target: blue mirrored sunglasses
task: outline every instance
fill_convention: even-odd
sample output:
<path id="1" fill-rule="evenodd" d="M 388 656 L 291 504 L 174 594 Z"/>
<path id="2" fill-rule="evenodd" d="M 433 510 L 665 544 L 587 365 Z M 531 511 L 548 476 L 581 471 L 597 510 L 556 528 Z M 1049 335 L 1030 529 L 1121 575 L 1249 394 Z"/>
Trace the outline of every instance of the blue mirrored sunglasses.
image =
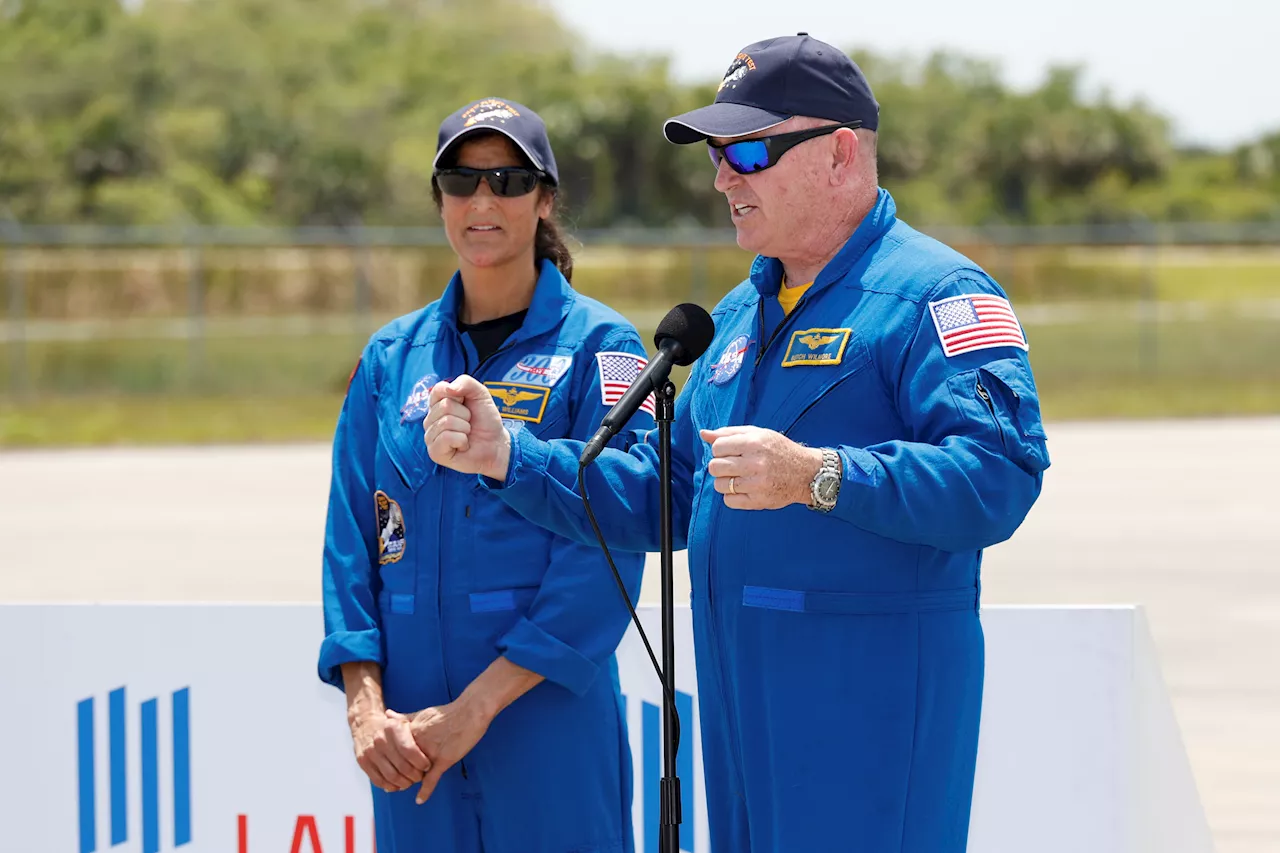
<path id="1" fill-rule="evenodd" d="M 707 145 L 712 162 L 718 170 L 721 159 L 727 161 L 731 168 L 740 174 L 750 174 L 762 171 L 775 165 L 784 153 L 804 141 L 832 133 L 839 129 L 846 128 L 854 129 L 862 126 L 862 121 L 852 121 L 839 124 L 825 126 L 724 144 L 718 146 L 708 141 Z"/>

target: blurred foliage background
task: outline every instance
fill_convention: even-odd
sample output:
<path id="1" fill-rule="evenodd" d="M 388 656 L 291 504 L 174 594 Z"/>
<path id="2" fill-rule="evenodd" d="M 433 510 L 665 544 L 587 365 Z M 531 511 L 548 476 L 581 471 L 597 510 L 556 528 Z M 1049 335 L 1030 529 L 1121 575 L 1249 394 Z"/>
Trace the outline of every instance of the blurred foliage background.
<path id="1" fill-rule="evenodd" d="M 435 299 L 455 267 L 429 193 L 439 120 L 474 97 L 501 96 L 527 103 L 546 119 L 561 172 L 566 218 L 579 252 L 575 285 L 626 312 L 647 335 L 671 303 L 691 299 L 709 306 L 744 276 L 751 259 L 737 249 L 705 150 L 664 142 L 664 119 L 712 100 L 718 80 L 688 86 L 675 80 L 664 57 L 595 51 L 544 5 L 525 0 L 0 0 L 0 445 L 328 437 L 351 364 L 365 336 L 383 321 Z M 1280 130 L 1230 150 L 1185 149 L 1173 143 L 1170 120 L 1140 104 L 1083 95 L 1080 68 L 1052 68 L 1036 89 L 1015 92 L 984 59 L 943 53 L 905 60 L 846 47 L 866 71 L 881 104 L 880 182 L 895 195 L 902 218 L 968 252 L 1011 292 L 1028 332 L 1046 415 L 1052 418 L 1280 412 Z"/>
<path id="2" fill-rule="evenodd" d="M 572 222 L 579 227 L 724 225 L 723 205 L 710 183 L 706 155 L 698 146 L 671 146 L 660 136 L 663 119 L 712 99 L 717 81 L 680 86 L 662 58 L 594 52 L 544 6 L 515 0 L 141 0 L 126 7 L 115 0 L 0 0 L 0 199 L 9 218 L 29 223 L 288 225 L 423 225 L 437 221 L 427 188 L 439 120 L 476 96 L 498 95 L 523 101 L 545 116 L 560 165 Z M 1251 221 L 1280 219 L 1280 131 L 1228 152 L 1176 150 L 1167 118 L 1138 105 L 1081 98 L 1079 68 L 1053 68 L 1035 91 L 1013 92 L 1001 83 L 997 68 L 978 59 L 941 53 L 910 61 L 867 54 L 847 45 L 866 72 L 882 105 L 881 178 L 919 224 L 1042 224 L 1131 221 Z"/>

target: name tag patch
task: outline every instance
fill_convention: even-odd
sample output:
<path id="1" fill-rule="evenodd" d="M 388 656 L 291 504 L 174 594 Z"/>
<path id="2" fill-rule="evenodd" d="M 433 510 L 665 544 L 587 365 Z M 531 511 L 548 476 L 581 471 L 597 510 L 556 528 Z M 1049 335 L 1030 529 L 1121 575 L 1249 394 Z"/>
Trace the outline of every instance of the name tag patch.
<path id="1" fill-rule="evenodd" d="M 782 367 L 801 366 L 832 365 L 841 364 L 851 333 L 851 328 L 839 328 L 833 329 L 819 328 L 795 331 L 792 335 L 782 362 Z"/>
<path id="2" fill-rule="evenodd" d="M 485 382 L 486 386 L 489 390 L 503 418 L 536 423 L 541 423 L 550 394 L 550 388 L 514 382 Z"/>
<path id="3" fill-rule="evenodd" d="M 524 356 L 503 378 L 503 382 L 549 387 L 553 387 L 569 369 L 572 363 L 572 356 L 543 354 Z"/>

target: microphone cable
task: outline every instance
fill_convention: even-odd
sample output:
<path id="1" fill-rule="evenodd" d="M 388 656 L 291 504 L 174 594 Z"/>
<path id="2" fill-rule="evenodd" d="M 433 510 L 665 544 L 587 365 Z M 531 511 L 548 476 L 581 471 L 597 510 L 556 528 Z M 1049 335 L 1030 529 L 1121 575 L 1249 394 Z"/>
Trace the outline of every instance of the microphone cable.
<path id="1" fill-rule="evenodd" d="M 664 699 L 669 707 L 673 724 L 673 749 L 678 752 L 681 736 L 681 725 L 674 696 L 642 626 L 620 574 L 617 569 L 591 506 L 585 482 L 586 465 L 580 465 L 578 471 L 578 482 L 588 518 L 606 558 L 620 592 L 663 688 Z"/>

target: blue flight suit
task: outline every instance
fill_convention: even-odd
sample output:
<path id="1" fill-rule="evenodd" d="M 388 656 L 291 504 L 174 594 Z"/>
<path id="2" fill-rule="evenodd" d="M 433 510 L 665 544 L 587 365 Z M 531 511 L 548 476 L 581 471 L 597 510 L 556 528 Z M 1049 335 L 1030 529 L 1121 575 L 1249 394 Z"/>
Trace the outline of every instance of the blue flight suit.
<path id="1" fill-rule="evenodd" d="M 786 318 L 777 300 L 783 268 L 776 259 L 757 257 L 749 277 L 715 307 L 716 339 L 692 371 L 677 402 L 673 434 L 674 524 L 679 535 L 687 531 L 699 697 L 712 848 L 721 853 L 804 851 L 875 853 L 956 853 L 965 850 L 976 757 L 984 667 L 979 575 L 983 549 L 1011 537 L 1038 496 L 1049 463 L 1036 390 L 1020 328 L 997 284 L 965 257 L 898 221 L 892 197 L 881 189 L 876 205 Z M 827 515 L 798 505 L 772 511 L 729 511 L 705 470 L 712 453 L 697 431 L 744 423 L 772 429 L 810 447 L 836 446 L 844 469 L 838 504 Z M 656 430 L 625 453 L 605 451 L 586 478 L 592 506 L 611 547 L 656 549 L 659 495 Z M 575 490 L 578 444 L 517 436 L 506 482 L 481 481 L 527 517 L 585 542 L 591 535 Z"/>
<path id="2" fill-rule="evenodd" d="M 450 702 L 500 655 L 547 678 L 500 713 L 470 755 L 445 773 L 428 803 L 415 805 L 416 787 L 394 794 L 373 788 L 377 846 L 384 853 L 632 853 L 632 765 L 614 652 L 629 623 L 629 613 L 597 542 L 578 544 L 528 522 L 469 477 L 435 465 L 426 451 L 423 428 L 431 385 L 467 373 L 489 385 L 509 429 L 544 439 L 591 436 L 613 403 L 605 404 L 596 353 L 646 354 L 634 327 L 618 313 L 574 291 L 551 261 L 541 261 L 535 295 L 521 327 L 481 365 L 471 339 L 456 328 L 462 283 L 456 273 L 440 300 L 393 322 L 371 337 L 352 376 L 334 439 L 332 480 L 323 564 L 325 633 L 318 664 L 320 679 L 342 689 L 342 663 L 373 660 L 382 666 L 386 707 L 405 713 Z M 617 551 L 614 559 L 633 601 L 638 597 L 644 554 Z M 629 424 L 638 430 L 652 426 L 652 416 L 640 411 Z M 614 445 L 624 447 L 635 433 L 628 432 Z"/>

